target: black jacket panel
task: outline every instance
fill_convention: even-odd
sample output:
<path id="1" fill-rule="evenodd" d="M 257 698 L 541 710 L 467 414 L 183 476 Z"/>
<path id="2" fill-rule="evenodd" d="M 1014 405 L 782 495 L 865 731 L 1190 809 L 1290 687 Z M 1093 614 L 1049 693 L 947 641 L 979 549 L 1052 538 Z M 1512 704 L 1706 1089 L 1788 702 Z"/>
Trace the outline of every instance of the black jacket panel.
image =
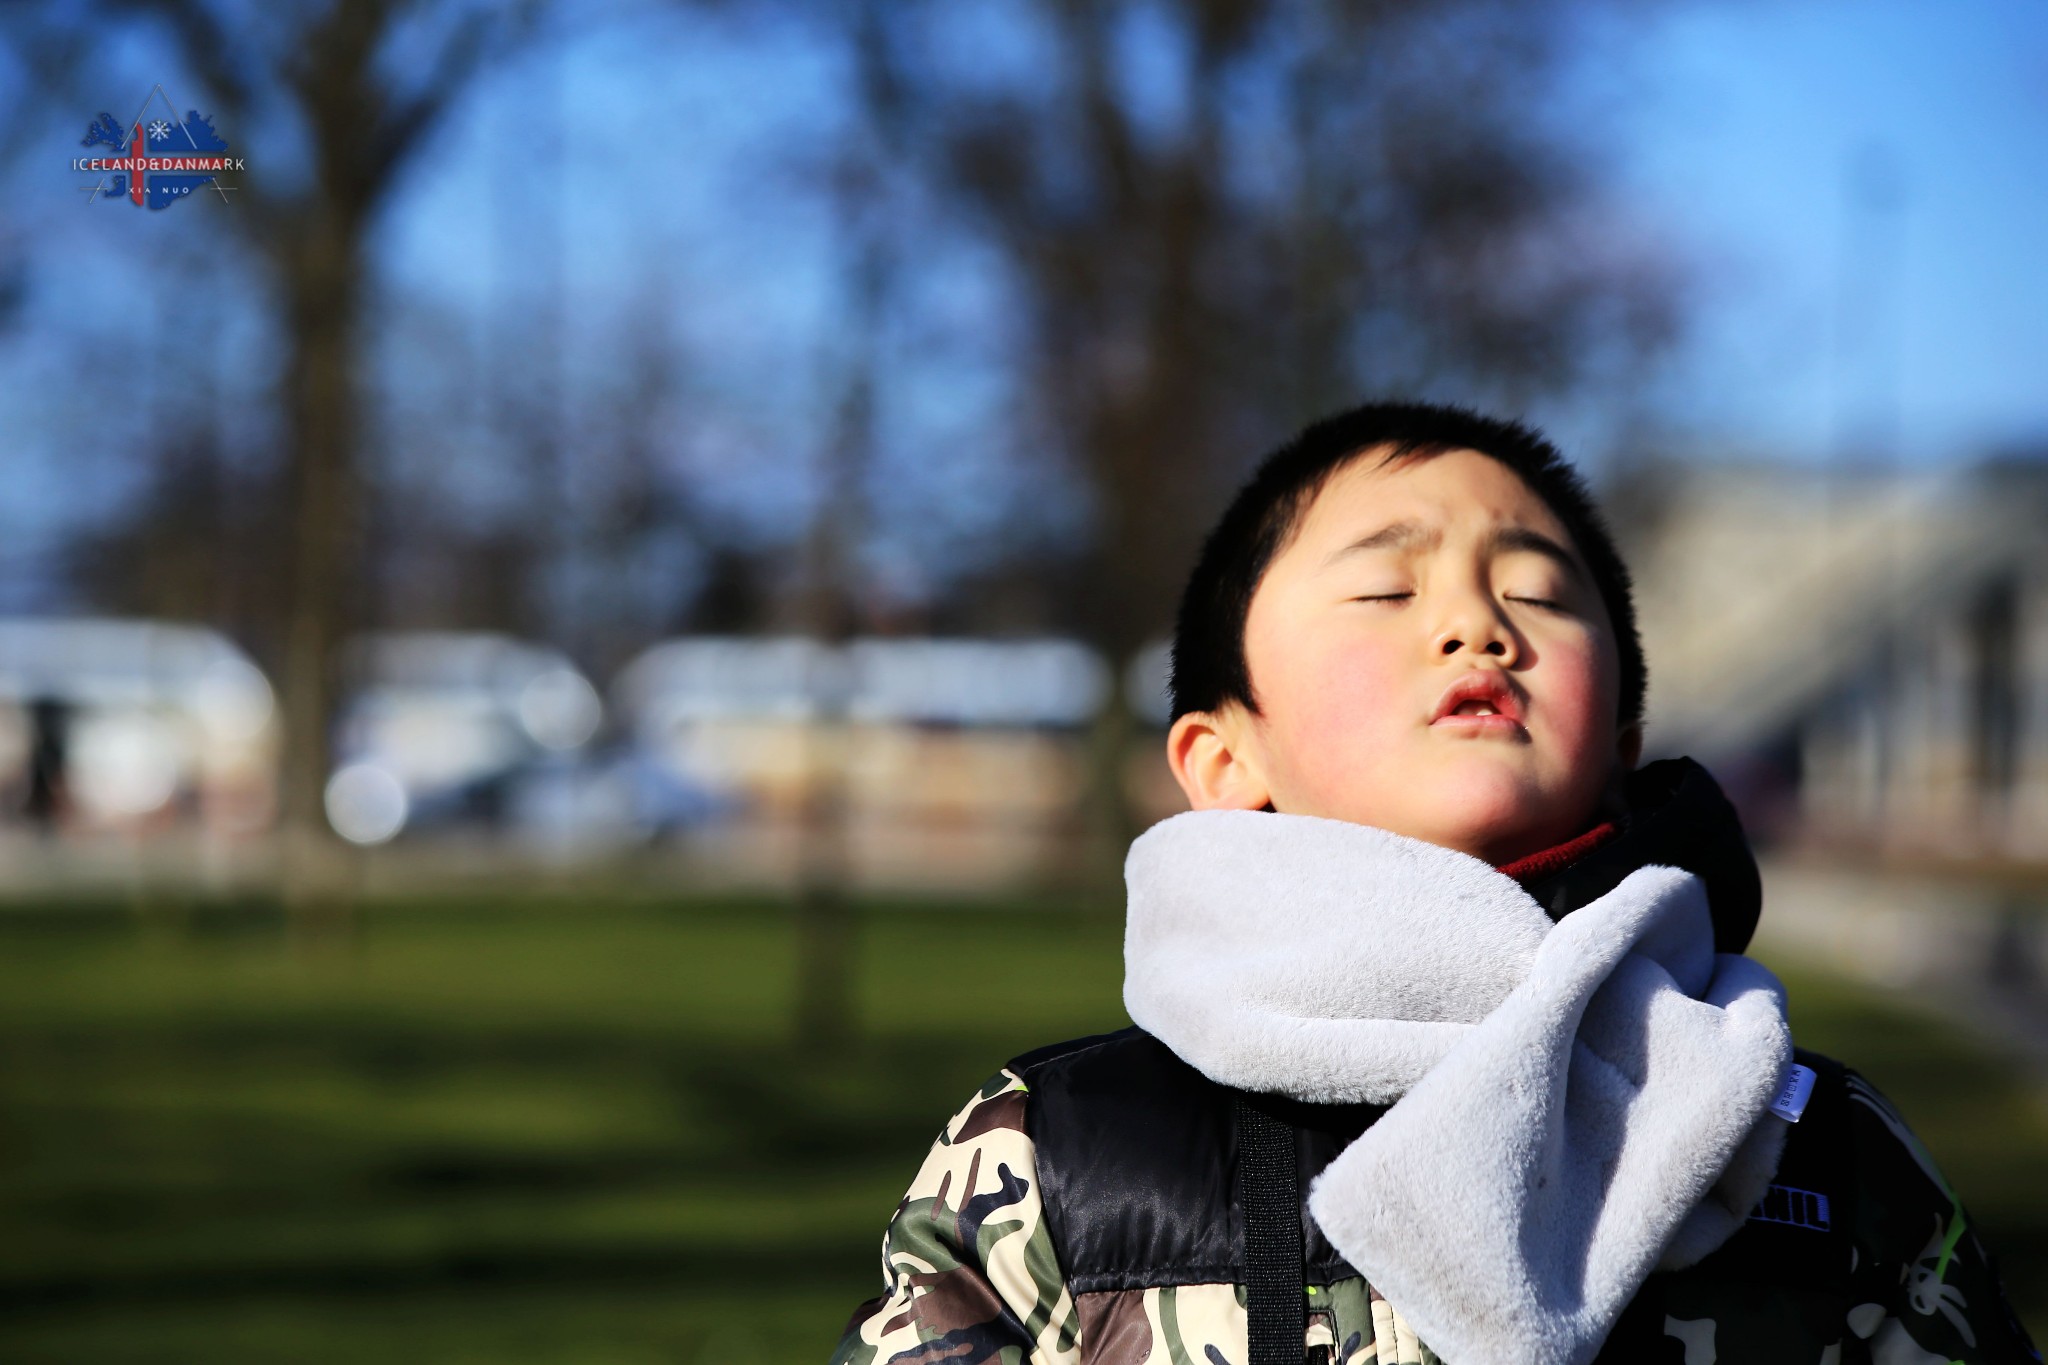
<path id="1" fill-rule="evenodd" d="M 1015 1060 L 1010 1067 L 1030 1088 L 1026 1125 L 1037 1151 L 1044 1209 L 1070 1286 L 1076 1293 L 1243 1280 L 1243 1224 L 1237 1189 L 1237 1155 L 1231 1115 L 1234 1091 L 1207 1079 L 1145 1031 L 1133 1028 L 1040 1050 Z M 1313 1105 L 1257 1094 L 1250 1101 L 1294 1127 L 1299 1188 L 1305 1198 L 1312 1179 L 1384 1110 L 1368 1105 Z M 1357 1274 L 1334 1249 L 1304 1209 L 1305 1271 L 1311 1283 L 1326 1283 Z"/>

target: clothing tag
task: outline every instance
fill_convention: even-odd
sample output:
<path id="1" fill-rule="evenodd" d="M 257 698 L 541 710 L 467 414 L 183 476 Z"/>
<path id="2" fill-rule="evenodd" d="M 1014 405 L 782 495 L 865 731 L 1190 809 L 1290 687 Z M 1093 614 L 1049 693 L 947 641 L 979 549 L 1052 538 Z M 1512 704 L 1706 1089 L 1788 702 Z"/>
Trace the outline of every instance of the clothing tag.
<path id="1" fill-rule="evenodd" d="M 1788 1122 L 1795 1123 L 1799 1121 L 1810 1098 L 1817 1077 L 1814 1069 L 1795 1063 L 1790 1067 L 1785 1080 L 1770 1107 L 1772 1113 Z"/>

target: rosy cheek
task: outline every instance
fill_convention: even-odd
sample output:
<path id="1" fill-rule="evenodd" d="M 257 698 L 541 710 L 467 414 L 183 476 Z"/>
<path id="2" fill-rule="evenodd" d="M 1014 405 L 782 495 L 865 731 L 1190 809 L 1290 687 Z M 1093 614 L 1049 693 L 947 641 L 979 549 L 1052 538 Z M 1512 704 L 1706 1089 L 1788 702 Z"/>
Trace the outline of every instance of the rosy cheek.
<path id="1" fill-rule="evenodd" d="M 1268 709 L 1268 715 L 1285 716 L 1286 767 L 1317 789 L 1337 780 L 1348 786 L 1356 783 L 1359 763 L 1371 761 L 1387 734 L 1413 706 L 1405 691 L 1413 686 L 1411 677 L 1405 684 L 1392 649 L 1376 640 L 1325 640 L 1299 652 L 1285 679 L 1285 703 Z"/>
<path id="2" fill-rule="evenodd" d="M 1612 666 L 1603 643 L 1597 638 L 1552 645 L 1545 660 L 1547 676 L 1540 694 L 1545 721 L 1566 753 L 1587 755 L 1587 762 L 1600 764 L 1603 773 L 1611 744 L 1605 742 L 1611 732 L 1617 700 Z"/>

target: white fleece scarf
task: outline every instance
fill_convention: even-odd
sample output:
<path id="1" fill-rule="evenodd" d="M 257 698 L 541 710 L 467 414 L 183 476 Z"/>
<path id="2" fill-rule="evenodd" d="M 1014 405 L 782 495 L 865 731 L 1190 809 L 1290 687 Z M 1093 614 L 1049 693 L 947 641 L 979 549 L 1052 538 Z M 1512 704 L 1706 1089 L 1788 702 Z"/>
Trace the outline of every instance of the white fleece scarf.
<path id="1" fill-rule="evenodd" d="M 1618 1315 L 1651 1270 L 1689 1265 L 1728 1239 L 1764 1192 L 1781 1153 L 1787 1125 L 1767 1111 L 1792 1058 L 1782 987 L 1765 968 L 1742 956 L 1715 953 L 1704 888 L 1690 872 L 1649 866 L 1557 923 L 1512 879 L 1468 855 L 1358 824 L 1265 812 L 1211 811 L 1172 816 L 1136 839 L 1127 861 L 1126 1004 L 1132 1019 L 1214 1082 L 1309 1101 L 1392 1105 L 1312 1183 L 1308 1209 L 1336 1249 L 1453 1365 L 1578 1365 L 1596 1354 Z"/>

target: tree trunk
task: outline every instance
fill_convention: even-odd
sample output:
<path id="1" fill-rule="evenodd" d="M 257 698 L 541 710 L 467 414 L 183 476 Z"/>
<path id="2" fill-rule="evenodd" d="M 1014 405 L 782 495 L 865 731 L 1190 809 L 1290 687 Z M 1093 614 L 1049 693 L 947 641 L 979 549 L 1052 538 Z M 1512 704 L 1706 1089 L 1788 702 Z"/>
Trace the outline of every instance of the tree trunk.
<path id="1" fill-rule="evenodd" d="M 293 246 L 281 254 L 288 305 L 288 432 L 293 451 L 286 494 L 292 535 L 281 678 L 283 732 L 283 897 L 296 922 L 306 931 L 321 932 L 345 927 L 349 912 L 348 861 L 327 827 L 323 794 L 332 764 L 332 725 L 339 693 L 338 656 L 352 617 L 357 509 L 353 348 L 359 294 L 358 233 L 340 212 L 312 210 Z"/>

